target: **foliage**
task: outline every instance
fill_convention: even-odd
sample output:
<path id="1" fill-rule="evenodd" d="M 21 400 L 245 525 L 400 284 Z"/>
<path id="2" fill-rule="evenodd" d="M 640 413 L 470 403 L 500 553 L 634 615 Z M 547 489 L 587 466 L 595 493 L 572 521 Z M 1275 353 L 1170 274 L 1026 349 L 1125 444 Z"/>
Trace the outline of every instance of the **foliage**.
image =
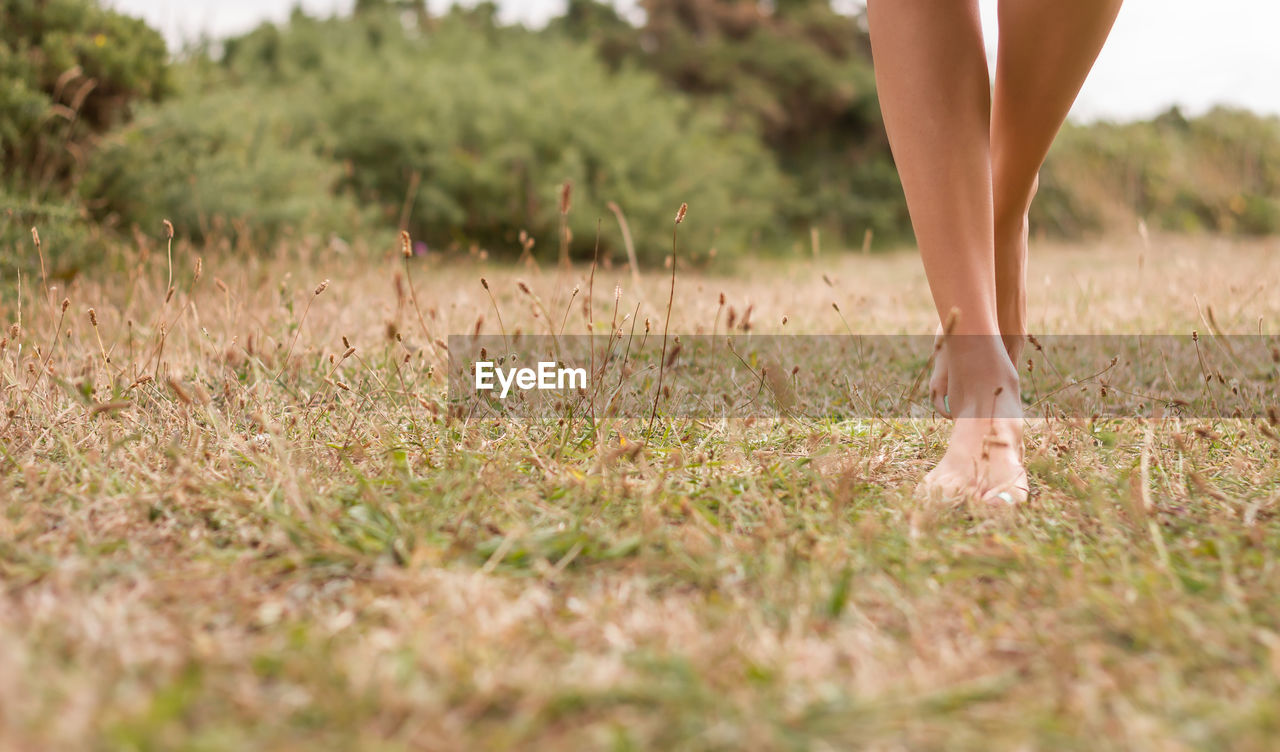
<path id="1" fill-rule="evenodd" d="M 791 191 L 776 200 L 774 209 L 794 232 L 819 226 L 844 239 L 859 238 L 867 228 L 880 236 L 901 237 L 907 222 L 905 203 L 888 151 L 879 112 L 867 34 L 858 17 L 836 13 L 828 2 L 817 0 L 774 2 L 707 0 L 645 0 L 646 24 L 633 29 L 597 0 L 571 0 L 566 16 L 555 27 L 567 34 L 592 41 L 611 65 L 637 64 L 658 74 L 668 86 L 723 108 L 728 127 L 758 136 L 773 151 L 791 182 Z"/>
<path id="2" fill-rule="evenodd" d="M 0 0 L 0 257 L 5 266 L 35 257 L 29 229 L 41 225 L 56 270 L 69 271 L 90 262 L 102 249 L 99 229 L 89 226 L 83 210 L 71 194 L 100 134 L 127 121 L 137 103 L 161 99 L 171 90 L 164 39 L 142 21 L 105 9 L 92 0 Z"/>
<path id="3" fill-rule="evenodd" d="M 54 196 L 42 201 L 33 200 L 28 192 L 19 188 L 7 188 L 0 183 L 0 279 L 11 279 L 10 275 L 19 272 L 30 274 L 39 271 L 39 258 L 31 231 L 37 227 L 46 261 L 46 271 L 53 278 L 73 277 L 80 270 L 97 264 L 105 255 L 111 236 L 87 217 L 84 207 L 73 198 Z"/>
<path id="4" fill-rule="evenodd" d="M 1280 232 L 1280 117 L 1264 118 L 1244 111 L 1220 108 L 1190 120 L 1174 109 L 1151 122 L 1066 127 L 1044 168 L 1041 197 L 1033 207 L 1033 221 L 1068 235 L 1131 226 L 1139 217 L 1157 228 L 1180 232 L 1208 231 L 1227 234 L 1258 235 Z"/>
<path id="5" fill-rule="evenodd" d="M 600 220 L 604 253 L 616 254 L 620 239 L 608 204 L 618 203 L 630 221 L 641 260 L 656 264 L 666 257 L 674 207 L 690 202 L 682 249 L 689 259 L 784 247 L 820 228 L 825 246 L 860 245 L 869 229 L 881 246 L 910 237 L 910 222 L 879 114 L 864 18 L 835 12 L 826 0 L 646 0 L 644 24 L 637 28 L 599 0 L 575 0 L 545 31 L 503 26 L 489 2 L 433 19 L 422 0 L 359 0 L 351 17 L 321 21 L 296 11 L 290 21 L 185 54 L 182 64 L 167 67 L 161 37 L 141 24 L 86 0 L 0 0 L 0 263 L 29 256 L 31 225 L 47 227 L 55 273 L 74 272 L 100 254 L 104 233 L 157 228 L 166 217 L 197 242 L 220 238 L 259 247 L 302 234 L 358 236 L 378 245 L 402 224 L 433 249 L 480 248 L 514 257 L 527 230 L 541 259 L 555 256 L 561 239 L 560 186 L 574 184 L 568 223 L 575 257 L 589 258 Z M 1034 231 L 1069 237 L 1132 228 L 1140 218 L 1156 229 L 1252 235 L 1280 232 L 1280 120 L 1218 109 L 1194 119 L 1173 111 L 1148 123 L 1067 125 L 1049 157 L 1031 219 Z"/>
<path id="6" fill-rule="evenodd" d="M 267 26 L 227 44 L 221 71 L 206 77 L 193 94 L 158 108 L 121 133 L 96 161 L 85 191 L 99 216 L 148 225 L 169 216 L 201 237 L 213 217 L 236 221 L 265 241 L 306 220 L 335 221 L 347 214 L 332 210 L 327 195 L 349 196 L 377 210 L 383 227 L 395 227 L 404 212 L 413 235 L 437 247 L 478 244 L 514 253 L 522 230 L 541 240 L 540 253 L 555 254 L 560 223 L 559 190 L 565 180 L 574 185 L 570 226 L 577 256 L 589 256 L 598 220 L 608 219 L 605 248 L 616 235 L 606 203 L 617 202 L 629 217 L 641 259 L 659 262 L 668 251 L 674 209 L 687 200 L 693 205 L 683 247 L 691 258 L 707 258 L 714 249 L 732 256 L 770 228 L 770 201 L 782 188 L 768 153 L 746 135 L 725 132 L 715 117 L 679 95 L 663 91 L 652 76 L 630 70 L 611 74 L 585 45 L 498 26 L 481 11 L 453 15 L 424 28 L 374 6 L 349 20 L 319 21 L 297 14 L 286 28 Z"/>
<path id="7" fill-rule="evenodd" d="M 167 52 L 162 37 L 141 21 L 106 9 L 91 0 L 0 0 L 0 158 L 6 175 L 25 175 L 25 183 L 40 195 L 56 181 L 70 179 L 92 137 L 127 120 L 134 103 L 159 99 L 168 92 Z"/>
<path id="8" fill-rule="evenodd" d="M 349 198 L 335 191 L 342 172 L 339 165 L 315 152 L 312 141 L 299 134 L 286 107 L 256 89 L 229 88 L 180 97 L 147 112 L 106 142 L 92 165 L 81 188 L 96 217 L 109 225 L 135 225 L 157 231 L 168 218 L 182 236 L 204 242 L 220 235 L 238 244 L 268 245 L 294 231 L 323 235 L 358 231 L 365 216 Z"/>

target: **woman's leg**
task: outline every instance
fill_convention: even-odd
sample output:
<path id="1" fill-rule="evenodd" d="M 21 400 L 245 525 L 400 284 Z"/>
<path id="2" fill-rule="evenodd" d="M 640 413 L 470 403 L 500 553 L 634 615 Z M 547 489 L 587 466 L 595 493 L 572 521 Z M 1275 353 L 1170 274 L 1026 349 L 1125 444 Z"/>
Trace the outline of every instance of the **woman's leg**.
<path id="1" fill-rule="evenodd" d="M 1039 170 L 1110 31 L 1121 5 L 1121 0 L 1000 0 L 998 14 L 1000 29 L 991 128 L 996 288 L 999 325 L 1015 364 L 1019 358 L 1026 329 L 1026 302 L 1027 214 L 1036 189 Z"/>
<path id="2" fill-rule="evenodd" d="M 1027 215 L 1038 184 L 1038 172 L 1111 29 L 1121 5 L 1121 0 L 1083 0 L 1067 3 L 1056 0 L 1000 0 L 998 15 L 1000 30 L 991 124 L 991 164 L 993 183 L 995 265 L 998 321 L 1006 347 L 1015 365 L 1020 359 L 1026 332 L 1026 275 L 1028 232 Z M 949 359 L 944 351 L 938 358 L 930 382 L 931 397 L 941 413 L 948 415 Z"/>
<path id="3" fill-rule="evenodd" d="M 1021 414 L 1015 370 L 999 338 L 994 241 L 994 216 L 991 162 L 991 88 L 976 0 L 871 0 L 867 8 L 880 104 L 939 320 L 956 319 L 948 345 L 950 411 L 957 419 L 947 454 L 926 479 L 926 485 L 946 492 L 988 489 L 1026 482 L 1021 463 Z"/>
<path id="4" fill-rule="evenodd" d="M 957 332 L 982 335 L 996 330 L 990 143 L 991 93 L 976 0 L 871 0 L 868 13 L 880 105 L 935 304 L 944 320 L 952 309 L 959 309 Z"/>

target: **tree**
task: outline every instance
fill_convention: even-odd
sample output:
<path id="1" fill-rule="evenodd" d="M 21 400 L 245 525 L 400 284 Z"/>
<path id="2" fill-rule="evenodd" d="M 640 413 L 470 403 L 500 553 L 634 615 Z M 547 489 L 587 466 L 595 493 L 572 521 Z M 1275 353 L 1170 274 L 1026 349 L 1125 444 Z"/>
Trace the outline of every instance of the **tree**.
<path id="1" fill-rule="evenodd" d="M 794 230 L 819 225 L 847 238 L 860 240 L 865 228 L 893 236 L 907 226 L 905 205 L 892 164 L 876 98 L 868 37 L 860 18 L 837 14 L 825 0 L 643 0 L 647 23 L 637 30 L 624 23 L 609 7 L 593 0 L 573 0 L 560 31 L 595 43 L 601 55 L 616 68 L 633 64 L 655 71 L 668 86 L 721 108 L 727 127 L 762 137 L 794 184 L 781 209 Z"/>

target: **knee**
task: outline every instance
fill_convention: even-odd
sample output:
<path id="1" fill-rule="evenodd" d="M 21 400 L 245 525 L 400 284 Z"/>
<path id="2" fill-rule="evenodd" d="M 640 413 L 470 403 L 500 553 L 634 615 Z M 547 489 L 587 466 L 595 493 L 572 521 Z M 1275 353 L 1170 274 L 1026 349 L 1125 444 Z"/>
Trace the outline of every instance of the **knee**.
<path id="1" fill-rule="evenodd" d="M 1039 175 L 1038 171 L 1031 176 L 1029 182 L 1026 178 L 1016 179 L 995 180 L 993 188 L 994 218 L 997 226 L 1011 222 L 1020 222 L 1026 215 L 1039 187 Z"/>

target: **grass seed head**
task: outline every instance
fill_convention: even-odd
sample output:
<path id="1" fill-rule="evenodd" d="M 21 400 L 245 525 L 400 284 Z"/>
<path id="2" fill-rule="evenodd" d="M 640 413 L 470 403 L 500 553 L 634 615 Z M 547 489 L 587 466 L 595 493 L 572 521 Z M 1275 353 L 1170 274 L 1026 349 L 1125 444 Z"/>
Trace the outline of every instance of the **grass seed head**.
<path id="1" fill-rule="evenodd" d="M 314 291 L 314 295 L 317 296 L 321 294 L 326 290 L 330 283 L 331 280 L 325 279 L 316 287 Z"/>
<path id="2" fill-rule="evenodd" d="M 174 227 L 170 220 L 164 218 L 163 223 L 166 233 L 166 237 L 171 240 L 175 234 Z"/>
<path id="3" fill-rule="evenodd" d="M 411 237 L 408 231 L 401 231 L 400 236 L 402 257 L 409 258 L 412 256 L 412 246 Z"/>
<path id="4" fill-rule="evenodd" d="M 193 404 L 193 399 L 189 393 L 177 379 L 173 378 L 168 378 L 168 385 L 178 400 L 187 405 Z"/>
<path id="5" fill-rule="evenodd" d="M 957 324 L 960 313 L 959 308 L 952 308 L 949 312 L 944 323 L 943 328 L 944 334 L 950 336 L 954 330 Z"/>
<path id="6" fill-rule="evenodd" d="M 684 221 L 688 208 L 688 203 L 682 203 L 675 217 L 675 224 L 680 224 Z"/>

